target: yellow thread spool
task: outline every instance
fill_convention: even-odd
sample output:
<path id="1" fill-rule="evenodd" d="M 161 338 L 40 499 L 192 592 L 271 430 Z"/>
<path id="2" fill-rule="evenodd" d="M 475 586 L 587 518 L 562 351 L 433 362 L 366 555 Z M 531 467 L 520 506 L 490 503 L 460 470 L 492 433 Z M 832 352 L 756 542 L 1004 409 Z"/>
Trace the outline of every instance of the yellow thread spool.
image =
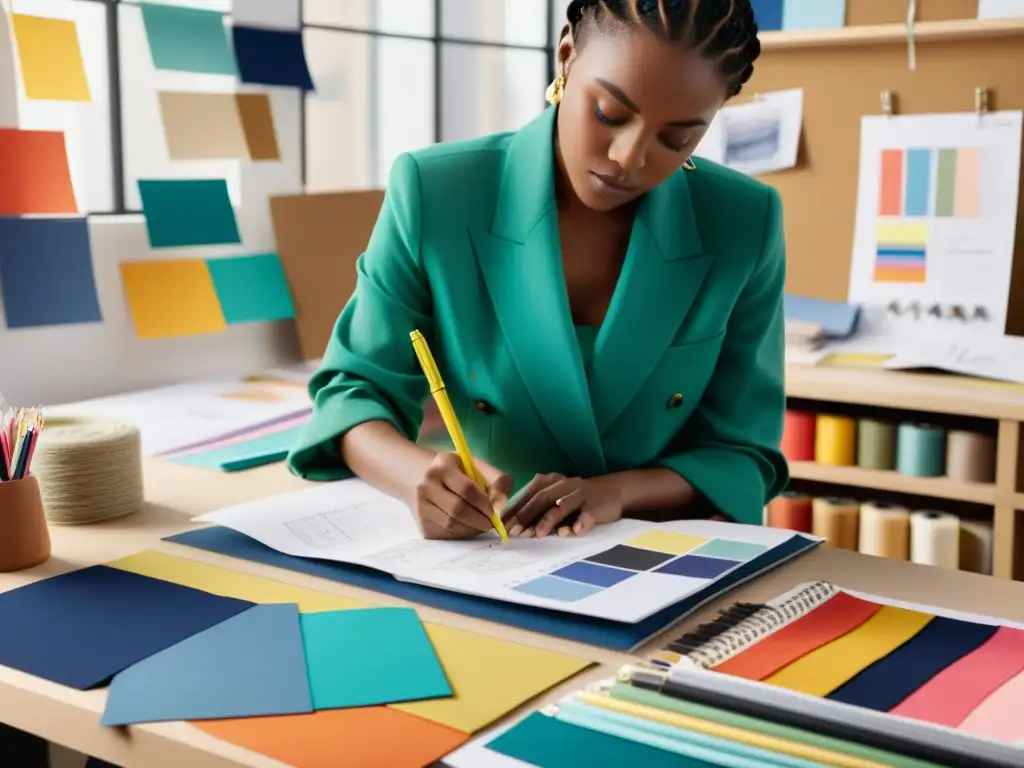
<path id="1" fill-rule="evenodd" d="M 853 466 L 856 462 L 856 421 L 849 417 L 831 414 L 819 414 L 816 421 L 815 462 L 820 464 L 834 466 Z"/>

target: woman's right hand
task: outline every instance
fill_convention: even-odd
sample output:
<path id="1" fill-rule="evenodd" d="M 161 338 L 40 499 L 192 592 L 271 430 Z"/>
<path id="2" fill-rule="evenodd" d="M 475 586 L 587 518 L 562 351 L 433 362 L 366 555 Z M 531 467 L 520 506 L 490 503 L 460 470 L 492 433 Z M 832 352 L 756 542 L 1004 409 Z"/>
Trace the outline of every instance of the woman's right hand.
<path id="1" fill-rule="evenodd" d="M 440 452 L 435 457 L 416 486 L 414 512 L 424 537 L 428 539 L 461 539 L 474 537 L 493 528 L 490 517 L 496 512 L 500 515 L 511 491 L 513 482 L 510 476 L 480 462 L 475 463 L 488 485 L 488 491 L 484 491 L 465 473 L 460 459 L 455 452 Z"/>

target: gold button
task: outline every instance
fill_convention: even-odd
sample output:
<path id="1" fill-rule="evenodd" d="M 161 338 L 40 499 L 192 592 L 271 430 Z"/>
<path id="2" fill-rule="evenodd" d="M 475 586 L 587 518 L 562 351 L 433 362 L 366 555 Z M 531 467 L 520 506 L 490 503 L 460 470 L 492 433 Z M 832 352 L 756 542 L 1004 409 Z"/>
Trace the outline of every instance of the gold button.
<path id="1" fill-rule="evenodd" d="M 666 409 L 670 410 L 678 408 L 682 405 L 683 400 L 683 396 L 679 393 L 675 393 L 670 397 L 666 403 Z"/>
<path id="2" fill-rule="evenodd" d="M 489 402 L 482 400 L 475 402 L 475 408 L 482 413 L 487 414 L 492 414 L 495 409 Z"/>

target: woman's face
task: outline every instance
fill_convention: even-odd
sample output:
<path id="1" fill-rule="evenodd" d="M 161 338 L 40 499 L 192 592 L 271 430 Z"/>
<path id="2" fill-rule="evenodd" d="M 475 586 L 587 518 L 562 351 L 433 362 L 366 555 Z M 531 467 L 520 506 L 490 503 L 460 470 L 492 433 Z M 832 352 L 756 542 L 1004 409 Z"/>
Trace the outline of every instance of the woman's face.
<path id="1" fill-rule="evenodd" d="M 648 192 L 680 168 L 696 147 L 726 97 L 726 83 L 712 62 L 683 47 L 662 42 L 648 32 L 623 30 L 606 34 L 592 30 L 583 47 L 575 51 L 569 36 L 564 37 L 558 53 L 561 61 L 567 61 L 567 83 L 559 106 L 558 132 L 561 160 L 574 192 L 586 207 L 600 211 L 612 210 Z"/>

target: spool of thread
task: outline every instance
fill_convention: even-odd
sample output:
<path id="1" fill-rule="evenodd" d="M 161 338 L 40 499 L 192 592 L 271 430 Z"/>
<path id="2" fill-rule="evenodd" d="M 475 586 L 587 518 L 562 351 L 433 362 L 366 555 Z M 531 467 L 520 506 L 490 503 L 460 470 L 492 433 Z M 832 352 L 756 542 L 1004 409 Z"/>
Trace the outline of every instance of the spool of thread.
<path id="1" fill-rule="evenodd" d="M 895 466 L 896 440 L 896 428 L 894 424 L 873 419 L 862 419 L 858 422 L 857 443 L 857 465 L 863 468 L 877 470 L 893 470 Z"/>
<path id="2" fill-rule="evenodd" d="M 785 414 L 783 434 L 781 444 L 781 450 L 788 461 L 815 461 L 816 419 L 816 414 L 810 412 L 787 410 Z"/>
<path id="3" fill-rule="evenodd" d="M 944 474 L 946 447 L 945 431 L 940 426 L 912 423 L 900 424 L 897 443 L 897 469 L 901 474 L 919 477 L 936 477 Z"/>
<path id="4" fill-rule="evenodd" d="M 61 524 L 83 524 L 122 517 L 138 511 L 143 503 L 142 453 L 140 432 L 134 425 L 110 419 L 69 417 L 65 418 L 48 418 L 39 438 L 33 462 L 33 472 L 38 478 L 46 516 L 50 522 Z"/>
<path id="5" fill-rule="evenodd" d="M 987 575 L 992 575 L 993 546 L 993 526 L 991 522 L 973 521 L 960 521 L 960 551 L 959 556 L 960 570 Z"/>
<path id="6" fill-rule="evenodd" d="M 959 547 L 960 541 L 960 522 L 957 516 L 940 511 L 924 510 L 911 513 L 911 560 L 915 563 L 935 566 L 955 570 L 959 569 L 960 559 Z"/>
<path id="7" fill-rule="evenodd" d="M 768 508 L 768 526 L 807 533 L 811 533 L 813 525 L 812 498 L 806 495 L 792 492 L 785 492 L 771 501 Z"/>
<path id="8" fill-rule="evenodd" d="M 820 464 L 835 466 L 853 466 L 856 458 L 856 422 L 851 418 L 844 416 L 829 414 L 819 414 L 816 420 L 815 449 L 815 461 Z"/>
<path id="9" fill-rule="evenodd" d="M 864 554 L 906 561 L 910 554 L 910 512 L 906 508 L 882 502 L 867 502 L 860 506 L 859 535 L 859 551 Z"/>
<path id="10" fill-rule="evenodd" d="M 987 435 L 961 430 L 952 430 L 947 434 L 946 455 L 946 475 L 952 479 L 966 482 L 983 483 L 992 483 L 995 479 L 995 440 Z"/>
<path id="11" fill-rule="evenodd" d="M 813 522 L 812 529 L 813 535 L 823 538 L 826 546 L 854 551 L 858 550 L 859 526 L 859 505 L 856 500 L 843 498 L 814 498 L 812 505 Z"/>

